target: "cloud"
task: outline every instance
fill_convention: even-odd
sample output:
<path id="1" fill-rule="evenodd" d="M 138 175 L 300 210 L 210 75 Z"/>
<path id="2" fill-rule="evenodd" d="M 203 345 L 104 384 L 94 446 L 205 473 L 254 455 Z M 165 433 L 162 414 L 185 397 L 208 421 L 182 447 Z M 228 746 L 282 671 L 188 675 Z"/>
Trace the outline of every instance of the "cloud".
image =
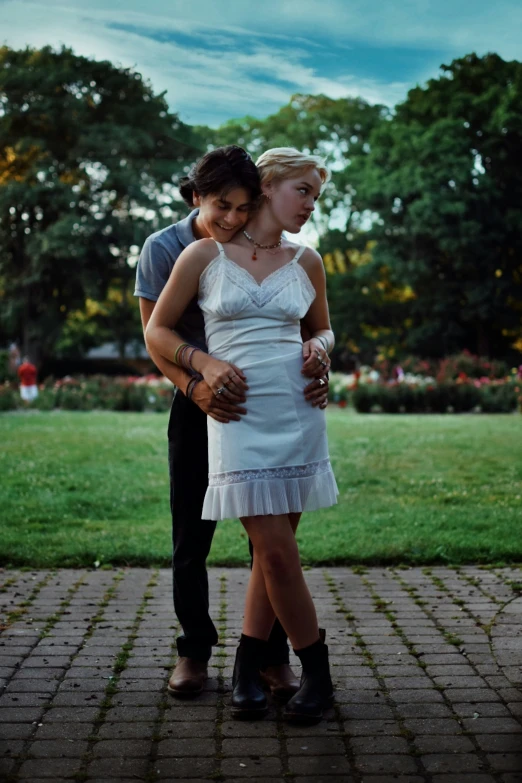
<path id="1" fill-rule="evenodd" d="M 498 4 L 494 10 L 481 1 L 449 5 L 449 0 L 440 0 L 437 6 L 424 0 L 411 0 L 378 4 L 372 0 L 327 0 L 266 0 L 262 3 L 206 0 L 191 4 L 181 0 L 149 0 L 145 13 L 141 0 L 126 0 L 124 8 L 107 0 L 91 0 L 88 4 L 79 0 L 9 0 L 0 5 L 0 29 L 6 31 L 5 42 L 14 47 L 67 44 L 78 53 L 136 68 L 151 81 L 157 92 L 166 90 L 169 104 L 187 123 L 216 125 L 232 117 L 269 115 L 288 101 L 292 93 L 323 93 L 333 98 L 359 95 L 369 101 L 393 105 L 404 98 L 413 81 L 388 78 L 385 61 L 372 77 L 357 68 L 357 57 L 351 57 L 349 69 L 342 54 L 367 39 L 373 46 L 427 46 L 426 59 L 414 81 L 422 81 L 437 74 L 431 47 L 455 48 L 455 57 L 474 49 L 480 52 L 495 49 L 505 56 L 519 46 L 514 24 L 502 26 L 498 20 L 504 16 Z M 339 53 L 334 73 L 322 63 L 331 53 Z M 513 7 L 513 21 L 522 14 Z"/>
<path id="2" fill-rule="evenodd" d="M 141 24 L 160 22 L 163 26 L 182 27 L 196 24 L 203 29 L 233 31 L 247 35 L 269 35 L 275 40 L 280 37 L 304 36 L 312 45 L 315 40 L 324 38 L 335 44 L 348 41 L 367 41 L 377 45 L 420 46 L 484 51 L 495 50 L 505 57 L 520 57 L 521 49 L 519 32 L 522 21 L 522 7 L 517 0 L 499 0 L 494 4 L 487 0 L 438 0 L 437 4 L 429 0 L 328 0 L 265 0 L 261 2 L 234 0 L 200 0 L 190 4 L 183 0 L 149 0 L 144 12 L 142 0 L 126 0 L 125 5 L 110 10 L 110 0 L 89 0 L 89 14 L 100 18 L 112 16 L 122 21 L 141 18 Z M 40 0 L 47 7 L 85 11 L 85 0 Z"/>
<path id="3" fill-rule="evenodd" d="M 51 41 L 66 44 L 79 53 L 134 66 L 150 79 L 157 91 L 167 90 L 167 97 L 172 108 L 178 111 L 183 120 L 190 123 L 218 124 L 229 118 L 246 115 L 266 116 L 288 101 L 291 94 L 296 92 L 323 93 L 335 98 L 348 95 L 362 95 L 372 101 L 382 101 L 404 96 L 407 85 L 389 85 L 363 80 L 358 83 L 354 75 L 341 73 L 337 79 L 326 78 L 318 73 L 311 53 L 299 43 L 293 48 L 269 45 L 255 37 L 249 40 L 248 51 L 241 49 L 241 37 L 235 28 L 227 27 L 219 32 L 223 49 L 207 48 L 200 26 L 187 23 L 180 25 L 170 20 L 155 19 L 153 26 L 149 17 L 145 28 L 138 25 L 143 16 L 135 13 L 125 14 L 125 24 L 115 21 L 116 15 L 106 9 L 98 11 L 94 17 L 84 15 L 79 25 L 77 15 L 82 13 L 70 8 L 60 9 L 59 18 L 49 12 L 49 8 L 37 3 L 30 4 L 32 24 L 29 30 L 21 23 L 27 18 L 28 4 L 21 6 L 8 3 L 0 12 L 0 19 L 9 5 L 11 19 L 15 22 L 8 42 L 13 46 L 33 45 L 40 46 Z M 173 38 L 157 40 L 158 31 L 180 33 L 180 28 L 197 43 L 191 46 L 182 45 Z"/>

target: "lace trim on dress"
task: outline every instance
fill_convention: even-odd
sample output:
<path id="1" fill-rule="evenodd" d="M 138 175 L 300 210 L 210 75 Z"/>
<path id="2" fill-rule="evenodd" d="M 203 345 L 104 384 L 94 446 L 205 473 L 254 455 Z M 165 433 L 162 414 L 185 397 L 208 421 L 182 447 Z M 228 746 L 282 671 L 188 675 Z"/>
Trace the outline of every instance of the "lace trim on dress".
<path id="1" fill-rule="evenodd" d="M 284 466 L 269 468 L 243 470 L 209 474 L 209 487 L 223 486 L 250 481 L 260 481 L 276 479 L 287 479 L 311 477 L 323 473 L 328 473 L 331 469 L 329 457 L 317 462 L 309 463 L 302 465 Z"/>
<path id="2" fill-rule="evenodd" d="M 251 300 L 257 307 L 262 308 L 269 304 L 275 296 L 293 280 L 295 280 L 294 265 L 292 261 L 272 273 L 263 280 L 260 285 L 247 270 L 233 262 L 227 263 L 230 259 L 224 258 L 225 267 L 224 268 L 225 275 L 236 285 L 248 295 Z"/>
<path id="3" fill-rule="evenodd" d="M 306 248 L 302 245 L 293 259 L 271 273 L 259 283 L 249 271 L 226 256 L 222 246 L 217 243 L 220 253 L 207 266 L 200 278 L 199 291 L 203 298 L 211 291 L 221 269 L 229 280 L 248 295 L 249 299 L 260 309 L 268 304 L 285 288 L 293 281 L 298 281 L 303 286 L 306 304 L 310 306 L 316 296 L 316 291 L 306 272 L 298 262 L 299 257 Z"/>
<path id="4" fill-rule="evenodd" d="M 329 469 L 311 476 L 303 476 L 295 478 L 277 478 L 253 481 L 217 486 L 209 486 L 206 493 L 202 513 L 202 519 L 219 520 L 229 518 L 240 518 L 254 516 L 276 515 L 315 510 L 337 504 L 338 490 L 333 472 Z"/>

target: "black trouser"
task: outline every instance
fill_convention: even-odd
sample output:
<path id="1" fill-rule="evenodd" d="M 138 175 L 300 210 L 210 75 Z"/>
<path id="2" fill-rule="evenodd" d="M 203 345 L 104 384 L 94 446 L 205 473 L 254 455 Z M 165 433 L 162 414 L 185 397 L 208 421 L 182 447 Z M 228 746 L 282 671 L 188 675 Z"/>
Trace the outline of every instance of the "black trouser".
<path id="1" fill-rule="evenodd" d="M 178 655 L 205 661 L 209 660 L 213 647 L 218 641 L 217 632 L 209 614 L 209 597 L 206 559 L 210 550 L 216 522 L 201 519 L 203 502 L 208 483 L 208 456 L 207 417 L 201 409 L 179 392 L 175 395 L 171 411 L 168 431 L 169 451 L 170 495 L 172 519 L 173 561 L 173 591 L 175 611 L 184 633 L 177 640 Z M 269 640 L 265 666 L 289 663 L 289 653 L 286 634 L 277 619 Z"/>

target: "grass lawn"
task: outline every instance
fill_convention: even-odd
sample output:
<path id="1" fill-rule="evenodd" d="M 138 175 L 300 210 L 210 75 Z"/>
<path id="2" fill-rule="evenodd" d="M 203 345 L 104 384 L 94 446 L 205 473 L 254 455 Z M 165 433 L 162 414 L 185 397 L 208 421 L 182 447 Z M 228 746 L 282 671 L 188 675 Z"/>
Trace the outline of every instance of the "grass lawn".
<path id="1" fill-rule="evenodd" d="M 522 415 L 401 416 L 361 415 L 334 408 L 328 411 L 331 454 L 340 489 L 340 503 L 336 507 L 305 515 L 299 530 L 301 553 L 305 563 L 407 563 L 522 562 Z M 27 412 L 0 415 L 0 473 L 1 565 L 41 567 L 103 564 L 166 565 L 170 562 L 170 524 L 166 438 L 167 414 L 99 413 Z M 247 542 L 238 520 L 218 524 L 210 559 L 210 564 L 243 564 L 247 557 Z"/>

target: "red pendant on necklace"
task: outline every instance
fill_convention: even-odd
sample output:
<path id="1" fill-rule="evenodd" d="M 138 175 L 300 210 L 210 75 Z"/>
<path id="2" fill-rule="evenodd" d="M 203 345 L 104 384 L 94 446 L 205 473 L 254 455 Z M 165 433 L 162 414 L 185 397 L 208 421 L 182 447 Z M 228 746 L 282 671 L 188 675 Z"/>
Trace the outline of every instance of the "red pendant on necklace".
<path id="1" fill-rule="evenodd" d="M 256 248 L 254 247 L 253 253 L 252 256 L 252 260 L 255 261 L 257 260 Z"/>

